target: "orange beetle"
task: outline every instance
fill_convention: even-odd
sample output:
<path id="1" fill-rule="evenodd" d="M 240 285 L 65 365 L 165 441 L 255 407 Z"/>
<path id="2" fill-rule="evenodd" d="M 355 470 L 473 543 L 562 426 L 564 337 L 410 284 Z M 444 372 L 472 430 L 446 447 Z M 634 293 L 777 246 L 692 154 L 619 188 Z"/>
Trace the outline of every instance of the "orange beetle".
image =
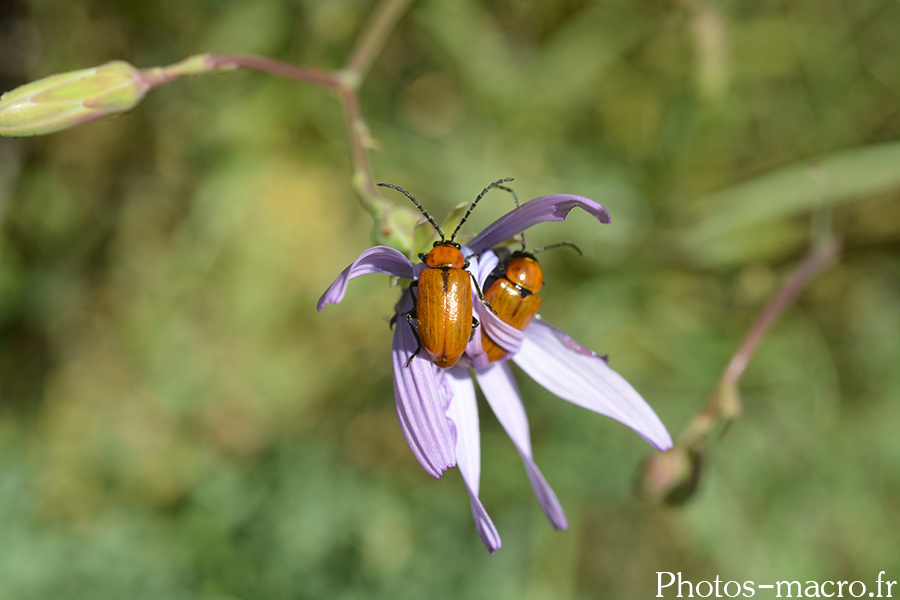
<path id="1" fill-rule="evenodd" d="M 525 329 L 540 309 L 541 299 L 539 293 L 543 285 L 543 275 L 541 266 L 534 255 L 548 249 L 563 246 L 571 246 L 581 255 L 581 250 L 576 246 L 568 242 L 562 242 L 539 248 L 530 253 L 524 251 L 524 240 L 523 249 L 513 253 L 505 265 L 499 267 L 500 274 L 496 276 L 484 295 L 485 300 L 501 320 L 521 331 Z M 494 342 L 482 327 L 481 340 L 483 349 L 486 353 L 490 362 L 494 362 L 506 356 L 506 350 Z"/>
<path id="2" fill-rule="evenodd" d="M 417 340 L 418 346 L 406 362 L 407 366 L 423 348 L 433 363 L 442 368 L 449 368 L 456 364 L 464 352 L 478 322 L 473 315 L 472 296 L 472 275 L 466 270 L 469 263 L 463 256 L 459 244 L 453 241 L 461 227 L 481 199 L 491 188 L 513 179 L 507 178 L 496 181 L 484 189 L 470 206 L 448 241 L 438 225 L 413 196 L 401 188 L 392 184 L 382 183 L 377 185 L 398 190 L 409 198 L 423 214 L 441 237 L 428 254 L 419 255 L 427 267 L 410 286 L 410 292 L 414 302 L 414 308 L 406 314 L 407 321 Z M 479 297 L 485 302 L 476 281 L 475 288 Z M 417 322 L 414 327 L 413 318 Z"/>
<path id="3" fill-rule="evenodd" d="M 415 298 L 416 309 L 406 315 L 408 320 L 416 318 L 419 345 L 438 367 L 447 368 L 455 365 L 465 350 L 471 335 L 471 330 L 479 324 L 473 315 L 470 274 L 465 270 L 469 262 L 464 260 L 458 245 L 442 242 L 435 246 L 423 259 L 428 268 L 423 271 L 414 286 L 418 292 Z"/>

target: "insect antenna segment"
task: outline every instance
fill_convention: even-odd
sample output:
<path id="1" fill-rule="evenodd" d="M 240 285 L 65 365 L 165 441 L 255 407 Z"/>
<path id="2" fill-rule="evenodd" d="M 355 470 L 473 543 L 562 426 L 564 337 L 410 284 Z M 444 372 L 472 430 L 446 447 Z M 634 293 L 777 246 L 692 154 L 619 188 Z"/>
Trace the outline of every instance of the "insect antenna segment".
<path id="1" fill-rule="evenodd" d="M 396 185 L 388 183 L 377 183 L 378 186 L 392 188 L 402 193 L 409 198 L 432 225 L 440 236 L 443 243 L 445 241 L 445 237 L 442 231 L 435 221 L 418 201 L 408 192 L 402 188 Z"/>
<path id="2" fill-rule="evenodd" d="M 558 242 L 538 248 L 530 252 L 530 254 L 535 255 L 542 252 L 546 250 L 553 249 L 558 247 L 565 246 L 573 248 L 579 255 L 583 257 L 584 255 L 582 251 L 578 246 L 573 243 L 567 241 Z M 524 243 L 523 248 L 524 250 Z"/>
<path id="3" fill-rule="evenodd" d="M 479 202 L 490 189 L 497 187 L 504 183 L 515 180 L 512 178 L 505 178 L 494 182 L 485 188 L 478 196 L 469 208 L 458 225 L 451 235 L 450 240 L 452 242 L 460 229 L 473 211 L 478 202 Z"/>
<path id="4" fill-rule="evenodd" d="M 513 189 L 509 187 L 501 185 L 497 185 L 496 188 L 504 190 L 510 193 L 513 197 L 514 202 L 517 209 L 520 205 L 517 195 Z M 521 245 L 522 245 L 521 251 L 524 252 L 526 247 L 525 236 L 523 231 L 519 235 Z"/>

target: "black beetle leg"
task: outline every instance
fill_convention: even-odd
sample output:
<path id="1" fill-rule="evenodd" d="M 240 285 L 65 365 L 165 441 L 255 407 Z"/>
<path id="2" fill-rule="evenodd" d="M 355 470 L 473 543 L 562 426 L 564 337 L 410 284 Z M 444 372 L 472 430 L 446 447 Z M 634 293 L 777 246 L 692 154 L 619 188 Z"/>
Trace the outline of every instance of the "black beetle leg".
<path id="1" fill-rule="evenodd" d="M 417 313 L 416 309 L 417 301 L 417 297 L 412 289 L 418 287 L 418 280 L 413 280 L 409 286 L 409 290 L 412 300 L 414 308 L 406 314 L 407 321 L 412 332 L 417 342 L 417 348 L 408 359 L 405 365 L 407 368 L 422 348 L 421 340 L 418 334 L 417 329 L 412 323 L 412 319 L 417 318 Z"/>
<path id="2" fill-rule="evenodd" d="M 412 310 L 406 314 L 407 321 L 412 332 L 416 340 L 417 344 L 417 348 L 411 355 L 406 362 L 405 366 L 408 368 L 414 358 L 415 358 L 422 348 L 421 341 L 416 328 L 412 323 L 412 319 L 416 318 L 416 311 Z"/>
<path id="3" fill-rule="evenodd" d="M 410 283 L 409 290 L 414 307 L 416 303 L 416 297 L 413 292 L 413 287 L 418 287 L 418 282 L 419 281 L 415 280 Z M 389 322 L 389 326 L 392 330 L 397 323 L 399 318 L 399 314 L 395 313 L 391 318 Z"/>
<path id="4" fill-rule="evenodd" d="M 473 316 L 472 321 L 473 321 L 469 341 L 471 342 L 474 337 L 476 329 L 480 324 L 479 320 Z"/>
<path id="5" fill-rule="evenodd" d="M 469 274 L 472 279 L 474 288 L 479 299 L 483 305 L 489 309 L 492 313 L 496 314 L 496 311 L 492 307 L 485 299 L 481 289 L 474 275 L 470 271 Z"/>

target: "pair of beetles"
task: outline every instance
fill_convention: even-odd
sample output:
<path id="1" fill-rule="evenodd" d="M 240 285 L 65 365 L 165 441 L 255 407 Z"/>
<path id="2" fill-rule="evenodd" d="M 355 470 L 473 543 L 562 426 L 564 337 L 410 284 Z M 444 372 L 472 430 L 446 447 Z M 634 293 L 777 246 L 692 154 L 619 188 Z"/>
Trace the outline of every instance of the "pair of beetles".
<path id="1" fill-rule="evenodd" d="M 441 239 L 435 242 L 432 251 L 418 255 L 426 267 L 409 286 L 414 308 L 405 315 L 409 326 L 416 338 L 418 346 L 406 363 L 407 367 L 422 349 L 439 368 L 450 368 L 458 362 L 479 323 L 473 315 L 472 288 L 474 277 L 467 269 L 469 263 L 462 254 L 460 245 L 453 240 L 478 203 L 490 189 L 497 187 L 512 193 L 518 207 L 518 200 L 511 189 L 501 185 L 513 179 L 506 178 L 494 182 L 483 190 L 469 208 L 448 240 L 438 225 L 416 199 L 404 189 L 392 184 L 382 183 L 377 185 L 394 189 L 408 197 L 436 230 Z M 483 294 L 476 280 L 474 284 L 479 298 L 500 320 L 517 329 L 524 330 L 538 312 L 541 301 L 538 294 L 543 284 L 543 272 L 534 255 L 549 248 L 567 245 L 581 253 L 577 247 L 567 242 L 562 242 L 527 252 L 522 237 L 522 250 L 514 252 L 488 279 L 488 287 Z M 491 363 L 505 357 L 506 351 L 489 338 L 482 327 L 482 346 Z"/>

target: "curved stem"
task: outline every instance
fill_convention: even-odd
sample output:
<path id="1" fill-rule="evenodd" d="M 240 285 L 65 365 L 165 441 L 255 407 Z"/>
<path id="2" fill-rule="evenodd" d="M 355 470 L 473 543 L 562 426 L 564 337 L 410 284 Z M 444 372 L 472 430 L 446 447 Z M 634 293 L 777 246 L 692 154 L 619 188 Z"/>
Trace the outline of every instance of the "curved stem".
<path id="1" fill-rule="evenodd" d="M 818 241 L 761 312 L 729 361 L 704 408 L 692 418 L 677 438 L 672 448 L 665 453 L 651 455 L 644 463 L 639 484 L 639 491 L 649 498 L 679 505 L 686 500 L 697 490 L 706 443 L 715 431 L 721 431 L 739 416 L 742 408 L 738 387 L 739 381 L 757 348 L 774 323 L 787 307 L 817 274 L 838 260 L 841 246 L 840 240 L 829 234 L 826 238 Z"/>
<path id="2" fill-rule="evenodd" d="M 192 56 L 174 65 L 141 70 L 142 81 L 151 88 L 173 81 L 182 77 L 218 71 L 228 71 L 242 68 L 262 71 L 305 82 L 317 84 L 336 90 L 342 86 L 342 80 L 335 74 L 312 68 L 305 68 L 263 57 L 251 55 L 223 54 L 204 54 Z"/>
<path id="3" fill-rule="evenodd" d="M 717 385 L 704 409 L 690 421 L 678 438 L 678 444 L 698 450 L 709 433 L 721 423 L 727 424 L 741 413 L 741 403 L 738 391 L 738 385 L 753 355 L 773 324 L 815 276 L 838 260 L 841 244 L 837 238 L 830 236 L 815 245 L 760 313 L 732 356 L 719 379 Z"/>
<path id="4" fill-rule="evenodd" d="M 345 66 L 345 70 L 353 74 L 361 82 L 365 77 L 375 58 L 379 53 L 387 38 L 399 19 L 406 10 L 412 0 L 385 0 L 376 9 L 358 40 Z"/>
<path id="5" fill-rule="evenodd" d="M 343 70 L 331 71 L 302 67 L 255 55 L 225 54 L 207 54 L 195 55 L 173 65 L 141 70 L 141 81 L 150 89 L 183 77 L 212 72 L 245 69 L 261 71 L 329 88 L 337 94 L 343 104 L 347 126 L 351 159 L 353 167 L 352 184 L 362 205 L 377 221 L 384 214 L 386 205 L 374 181 L 367 151 L 377 145 L 371 136 L 360 107 L 358 89 L 389 34 L 412 0 L 384 0 L 378 6 L 363 30 Z"/>
<path id="6" fill-rule="evenodd" d="M 831 238 L 817 246 L 809 253 L 759 315 L 745 336 L 729 362 L 721 377 L 722 383 L 737 385 L 757 347 L 772 325 L 814 276 L 837 260 L 841 244 L 837 239 Z"/>
<path id="7" fill-rule="evenodd" d="M 362 116 L 356 91 L 345 89 L 340 92 L 344 107 L 348 130 L 351 159 L 353 166 L 352 183 L 363 205 L 374 216 L 381 197 L 373 178 L 367 152 L 367 148 L 374 144 L 369 133 L 368 127 Z"/>
<path id="8" fill-rule="evenodd" d="M 221 55 L 209 55 L 209 59 L 216 69 L 230 69 L 245 68 L 258 70 L 298 80 L 321 85 L 334 89 L 338 88 L 342 83 L 337 75 L 314 68 L 300 67 L 266 58 L 249 55 L 219 54 Z"/>

